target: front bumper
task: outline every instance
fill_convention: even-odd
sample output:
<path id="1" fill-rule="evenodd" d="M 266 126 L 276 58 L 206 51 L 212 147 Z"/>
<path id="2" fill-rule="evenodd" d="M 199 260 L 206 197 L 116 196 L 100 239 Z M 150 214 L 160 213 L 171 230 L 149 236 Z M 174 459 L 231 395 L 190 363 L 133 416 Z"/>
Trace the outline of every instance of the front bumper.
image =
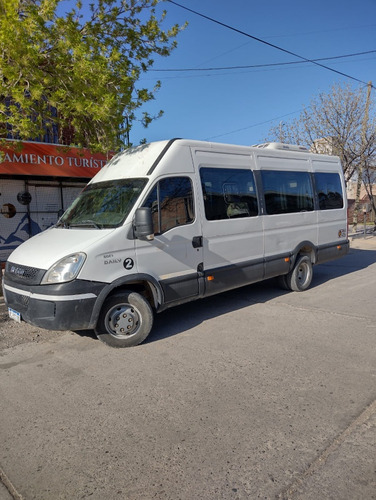
<path id="1" fill-rule="evenodd" d="M 41 285 L 27 286 L 17 283 L 13 283 L 5 278 L 3 285 L 3 290 L 6 305 L 21 314 L 21 319 L 37 327 L 53 330 L 82 330 L 94 328 L 93 309 L 98 296 L 105 284 L 80 280 L 56 285 Z"/>

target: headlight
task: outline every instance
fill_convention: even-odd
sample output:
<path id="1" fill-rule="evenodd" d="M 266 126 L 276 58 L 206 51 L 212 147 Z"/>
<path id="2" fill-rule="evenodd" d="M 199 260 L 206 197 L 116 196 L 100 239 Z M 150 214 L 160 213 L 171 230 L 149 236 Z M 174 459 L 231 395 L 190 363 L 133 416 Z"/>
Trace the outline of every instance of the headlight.
<path id="1" fill-rule="evenodd" d="M 76 278 L 84 263 L 86 256 L 84 253 L 77 253 L 66 257 L 62 259 L 56 263 L 47 271 L 42 280 L 40 284 L 44 284 L 61 283 L 71 281 Z"/>

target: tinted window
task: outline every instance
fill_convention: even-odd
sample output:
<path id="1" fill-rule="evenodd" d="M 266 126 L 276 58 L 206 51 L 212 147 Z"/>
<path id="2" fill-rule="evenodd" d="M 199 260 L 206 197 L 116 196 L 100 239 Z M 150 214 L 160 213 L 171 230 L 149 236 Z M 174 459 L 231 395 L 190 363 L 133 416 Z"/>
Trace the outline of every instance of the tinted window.
<path id="1" fill-rule="evenodd" d="M 344 204 L 343 199 L 341 182 L 339 174 L 334 173 L 315 173 L 315 179 L 316 191 L 318 196 L 319 202 L 319 208 L 322 210 L 343 208 Z"/>
<path id="2" fill-rule="evenodd" d="M 311 178 L 308 172 L 282 171 L 271 171 L 263 170 L 261 173 L 265 198 L 266 210 L 267 214 L 277 214 L 298 212 L 305 211 L 312 211 L 314 207 L 313 191 L 312 187 Z"/>
<path id="3" fill-rule="evenodd" d="M 200 174 L 204 201 L 206 220 L 216 220 L 245 217 L 249 217 L 258 215 L 258 208 L 256 191 L 253 174 L 250 170 L 213 168 L 204 167 L 200 169 Z"/>
<path id="4" fill-rule="evenodd" d="M 191 223 L 194 219 L 193 194 L 191 180 L 186 177 L 165 178 L 157 183 L 142 206 L 151 208 L 155 234 L 160 234 L 174 227 Z"/>

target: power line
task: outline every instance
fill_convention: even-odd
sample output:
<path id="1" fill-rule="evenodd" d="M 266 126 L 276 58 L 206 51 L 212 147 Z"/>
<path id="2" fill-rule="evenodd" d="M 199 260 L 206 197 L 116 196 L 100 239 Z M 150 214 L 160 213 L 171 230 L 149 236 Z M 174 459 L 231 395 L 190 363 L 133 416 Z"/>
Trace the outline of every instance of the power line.
<path id="1" fill-rule="evenodd" d="M 313 62 L 330 60 L 334 60 L 344 58 L 352 57 L 376 53 L 376 50 L 371 50 L 369 51 L 361 52 L 350 54 L 321 58 L 314 59 L 310 60 L 294 61 L 275 63 L 271 63 L 251 65 L 243 65 L 223 67 L 196 68 L 188 68 L 166 69 L 151 69 L 148 71 L 161 72 L 186 72 L 217 71 L 222 70 L 245 69 L 256 68 L 271 67 L 289 65 L 301 64 L 305 64 L 309 62 Z"/>
<path id="2" fill-rule="evenodd" d="M 324 65 L 314 60 L 311 60 L 300 55 L 259 38 L 252 35 L 215 19 L 205 15 L 187 7 L 180 4 L 172 0 L 167 0 L 168 2 L 173 4 L 200 17 L 201 17 L 226 28 L 259 42 L 273 48 L 298 58 L 306 62 L 309 62 L 330 71 L 345 77 L 363 84 L 368 85 L 367 83 L 357 78 Z"/>
<path id="3" fill-rule="evenodd" d="M 229 135 L 246 130 L 252 128 L 272 122 L 286 117 L 297 113 L 301 112 L 301 109 L 293 112 L 288 113 L 265 121 L 254 124 L 241 128 L 228 132 L 209 137 L 204 139 L 206 141 Z"/>
<path id="4" fill-rule="evenodd" d="M 314 35 L 324 33 L 332 33 L 336 31 L 347 31 L 357 29 L 362 29 L 366 28 L 375 27 L 376 25 L 374 24 L 370 24 L 366 25 L 355 25 L 347 26 L 336 28 L 332 28 L 324 30 L 307 31 L 301 32 L 295 32 L 291 34 L 275 35 L 268 35 L 264 37 L 268 39 L 273 38 L 278 38 L 287 37 L 287 38 L 304 35 L 305 36 L 310 35 Z"/>

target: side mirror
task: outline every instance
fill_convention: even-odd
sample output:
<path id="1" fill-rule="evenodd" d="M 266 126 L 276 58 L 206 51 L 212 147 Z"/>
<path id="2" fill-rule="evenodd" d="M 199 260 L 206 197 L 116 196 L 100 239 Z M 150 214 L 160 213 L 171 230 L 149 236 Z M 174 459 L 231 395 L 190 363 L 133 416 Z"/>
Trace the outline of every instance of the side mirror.
<path id="1" fill-rule="evenodd" d="M 135 237 L 141 240 L 154 240 L 154 234 L 152 216 L 151 209 L 146 207 L 141 207 L 136 210 L 134 219 L 133 224 Z"/>

